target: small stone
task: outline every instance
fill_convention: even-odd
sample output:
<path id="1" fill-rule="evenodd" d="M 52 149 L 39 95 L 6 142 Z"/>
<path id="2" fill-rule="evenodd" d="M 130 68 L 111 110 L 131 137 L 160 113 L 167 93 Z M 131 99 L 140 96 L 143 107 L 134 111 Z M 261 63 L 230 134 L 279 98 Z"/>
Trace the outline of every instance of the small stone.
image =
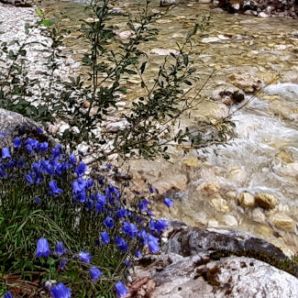
<path id="1" fill-rule="evenodd" d="M 163 7 L 174 5 L 177 3 L 177 0 L 160 0 L 160 6 Z"/>
<path id="2" fill-rule="evenodd" d="M 221 8 L 217 7 L 213 9 L 212 8 L 212 12 L 217 13 L 224 13 L 224 10 Z"/>
<path id="3" fill-rule="evenodd" d="M 55 135 L 58 131 L 59 128 L 57 124 L 49 124 L 47 130 L 50 134 Z"/>
<path id="4" fill-rule="evenodd" d="M 177 50 L 173 49 L 156 48 L 155 48 L 150 51 L 150 54 L 162 56 L 167 56 L 171 54 L 178 55 L 179 55 L 179 52 Z"/>
<path id="5" fill-rule="evenodd" d="M 230 207 L 228 206 L 227 201 L 220 197 L 218 197 L 211 200 L 211 205 L 219 212 L 221 212 L 226 213 L 230 211 Z"/>
<path id="6" fill-rule="evenodd" d="M 227 214 L 225 215 L 224 215 L 223 219 L 224 223 L 228 226 L 236 226 L 238 225 L 238 221 L 237 220 L 233 215 Z"/>
<path id="7" fill-rule="evenodd" d="M 254 12 L 251 10 L 247 10 L 243 13 L 246 15 L 254 15 Z"/>
<path id="8" fill-rule="evenodd" d="M 194 168 L 198 168 L 201 164 L 201 162 L 199 161 L 197 157 L 190 157 L 188 158 L 187 158 L 183 160 L 183 164 L 189 167 Z"/>
<path id="9" fill-rule="evenodd" d="M 240 3 L 239 2 L 237 3 L 232 3 L 231 5 L 234 9 L 234 10 L 238 11 L 240 8 Z"/>
<path id="10" fill-rule="evenodd" d="M 211 182 L 203 182 L 198 186 L 196 190 L 204 193 L 208 195 L 210 195 L 218 193 L 220 189 L 220 186 L 218 184 Z"/>
<path id="11" fill-rule="evenodd" d="M 229 40 L 229 38 L 222 35 L 217 35 L 219 36 L 214 36 L 202 38 L 201 41 L 203 43 L 222 43 L 228 40 Z"/>
<path id="12" fill-rule="evenodd" d="M 229 192 L 225 193 L 225 197 L 229 199 L 236 199 L 237 195 L 238 194 L 234 191 L 227 191 Z"/>
<path id="13" fill-rule="evenodd" d="M 277 205 L 278 204 L 278 200 L 272 195 L 267 193 L 259 193 L 255 195 L 255 202 L 256 206 L 258 206 L 266 210 L 274 209 Z"/>
<path id="14" fill-rule="evenodd" d="M 59 125 L 58 134 L 62 135 L 65 131 L 70 129 L 70 125 L 67 123 L 63 121 L 64 122 L 59 123 Z"/>
<path id="15" fill-rule="evenodd" d="M 122 40 L 130 38 L 134 33 L 133 31 L 129 30 L 125 31 L 123 31 L 116 34 L 121 38 L 119 39 L 124 39 Z"/>
<path id="16" fill-rule="evenodd" d="M 219 224 L 217 220 L 213 219 L 212 219 L 208 221 L 208 227 L 214 228 L 219 226 Z"/>
<path id="17" fill-rule="evenodd" d="M 202 4 L 207 4 L 211 3 L 212 0 L 199 0 L 199 3 Z"/>
<path id="18" fill-rule="evenodd" d="M 289 232 L 294 232 L 296 229 L 296 223 L 292 218 L 285 214 L 276 214 L 271 216 L 271 221 L 276 228 Z"/>
<path id="19" fill-rule="evenodd" d="M 244 183 L 246 181 L 247 177 L 246 171 L 242 168 L 238 167 L 232 167 L 229 171 L 229 179 L 237 183 Z"/>
<path id="20" fill-rule="evenodd" d="M 263 18 L 267 18 L 270 16 L 264 12 L 260 12 L 258 15 L 259 17 Z"/>
<path id="21" fill-rule="evenodd" d="M 253 195 L 247 192 L 242 192 L 244 193 L 241 193 L 238 199 L 239 204 L 243 207 L 250 208 L 254 207 L 255 203 L 255 199 Z"/>
<path id="22" fill-rule="evenodd" d="M 266 217 L 262 209 L 260 208 L 255 208 L 252 212 L 252 220 L 259 223 L 264 223 L 266 221 Z"/>
<path id="23" fill-rule="evenodd" d="M 121 120 L 123 121 L 112 122 L 107 124 L 106 126 L 106 130 L 109 132 L 115 132 L 122 131 L 128 128 L 130 124 L 129 124 L 127 120 Z"/>
<path id="24" fill-rule="evenodd" d="M 285 163 L 292 163 L 294 161 L 293 154 L 290 152 L 285 150 L 281 150 L 276 156 L 278 159 Z"/>
<path id="25" fill-rule="evenodd" d="M 89 102 L 91 101 L 85 100 L 82 105 L 84 107 L 82 108 L 88 109 L 89 108 L 91 103 Z"/>

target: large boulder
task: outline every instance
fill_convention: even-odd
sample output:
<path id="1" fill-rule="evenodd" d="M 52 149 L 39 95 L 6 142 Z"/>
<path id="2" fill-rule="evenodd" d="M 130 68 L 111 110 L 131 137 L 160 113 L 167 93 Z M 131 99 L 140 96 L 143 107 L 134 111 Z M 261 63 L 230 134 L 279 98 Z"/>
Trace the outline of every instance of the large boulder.
<path id="1" fill-rule="evenodd" d="M 25 117 L 20 114 L 3 109 L 0 108 L 0 147 L 2 147 L 9 144 L 14 135 L 18 134 L 19 130 L 26 131 L 24 130 L 33 132 L 38 130 L 41 126 L 41 125 Z"/>
<path id="2" fill-rule="evenodd" d="M 14 5 L 14 6 L 31 7 L 33 4 L 33 0 L 0 0 L 0 2 L 7 4 Z"/>
<path id="3" fill-rule="evenodd" d="M 141 259 L 136 270 L 136 277 L 129 288 L 131 297 L 173 298 L 200 297 L 213 298 L 230 297 L 248 297 L 291 298 L 298 297 L 298 266 L 290 262 L 280 249 L 265 241 L 240 232 L 222 230 L 191 228 L 179 223 L 174 223 L 170 232 L 166 236 L 168 240 L 160 256 L 152 256 Z M 287 264 L 289 273 L 282 270 L 282 264 Z"/>

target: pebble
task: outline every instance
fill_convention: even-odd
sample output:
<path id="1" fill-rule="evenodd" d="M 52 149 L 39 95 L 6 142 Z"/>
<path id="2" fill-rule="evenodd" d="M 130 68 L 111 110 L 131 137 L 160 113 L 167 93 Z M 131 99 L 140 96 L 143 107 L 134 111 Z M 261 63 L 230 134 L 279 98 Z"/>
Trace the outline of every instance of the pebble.
<path id="1" fill-rule="evenodd" d="M 263 18 L 267 18 L 270 16 L 264 12 L 260 12 L 258 15 L 259 17 Z"/>
<path id="2" fill-rule="evenodd" d="M 231 227 L 239 225 L 238 224 L 238 222 L 236 218 L 235 217 L 235 216 L 228 214 L 227 214 L 223 216 L 223 220 L 226 225 Z"/>
<path id="3" fill-rule="evenodd" d="M 271 216 L 271 221 L 274 226 L 279 229 L 282 230 L 289 232 L 294 232 L 296 229 L 296 223 L 292 218 L 285 214 L 279 213 Z"/>
<path id="4" fill-rule="evenodd" d="M 266 193 L 259 193 L 255 195 L 255 200 L 256 206 L 258 206 L 266 210 L 274 209 L 277 206 L 278 202 L 277 198 L 270 194 Z"/>
<path id="5" fill-rule="evenodd" d="M 224 213 L 230 212 L 230 208 L 228 204 L 227 205 L 227 201 L 222 198 L 219 195 L 218 197 L 211 200 L 211 204 L 216 210 L 216 211 Z"/>
<path id="6" fill-rule="evenodd" d="M 255 203 L 255 199 L 253 195 L 247 192 L 242 192 L 244 193 L 241 193 L 238 199 L 239 204 L 243 207 L 250 208 L 254 207 Z"/>
<path id="7" fill-rule="evenodd" d="M 252 220 L 259 223 L 265 223 L 266 219 L 266 217 L 262 209 L 260 208 L 255 208 L 252 212 Z"/>

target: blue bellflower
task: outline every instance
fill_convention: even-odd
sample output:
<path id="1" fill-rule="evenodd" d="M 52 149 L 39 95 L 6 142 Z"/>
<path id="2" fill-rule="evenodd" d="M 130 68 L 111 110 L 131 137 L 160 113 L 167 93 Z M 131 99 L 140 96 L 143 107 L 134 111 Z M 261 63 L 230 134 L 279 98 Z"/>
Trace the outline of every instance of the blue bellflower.
<path id="1" fill-rule="evenodd" d="M 122 230 L 124 233 L 132 238 L 135 238 L 138 232 L 137 226 L 135 224 L 127 222 L 124 222 L 122 228 Z"/>
<path id="2" fill-rule="evenodd" d="M 37 195 L 34 199 L 34 204 L 38 206 L 41 205 L 42 201 L 40 197 L 38 196 Z"/>
<path id="3" fill-rule="evenodd" d="M 35 252 L 36 257 L 48 257 L 51 253 L 51 252 L 48 241 L 46 238 L 41 238 L 39 239 L 38 239 L 37 243 L 36 254 Z"/>
<path id="4" fill-rule="evenodd" d="M 117 236 L 116 235 L 115 240 L 116 245 L 121 252 L 126 252 L 128 250 L 128 246 L 127 242 L 121 237 Z"/>
<path id="5" fill-rule="evenodd" d="M 128 291 L 125 285 L 120 281 L 118 281 L 115 285 L 116 294 L 118 298 L 124 298 L 126 295 L 127 297 Z"/>
<path id="6" fill-rule="evenodd" d="M 52 290 L 50 290 L 52 298 L 71 298 L 71 292 L 70 288 L 66 287 L 63 283 L 59 283 L 57 284 L 50 289 Z"/>
<path id="7" fill-rule="evenodd" d="M 2 147 L 2 158 L 5 159 L 10 159 L 11 158 L 10 149 L 8 147 L 4 147 L 3 149 Z"/>
<path id="8" fill-rule="evenodd" d="M 80 162 L 77 167 L 76 166 L 75 173 L 76 173 L 78 177 L 80 177 L 84 175 L 87 169 L 87 165 L 83 162 Z"/>
<path id="9" fill-rule="evenodd" d="M 55 250 L 55 254 L 59 256 L 62 256 L 66 251 L 64 245 L 64 243 L 60 241 L 56 243 Z"/>
<path id="10" fill-rule="evenodd" d="M 165 198 L 164 200 L 164 204 L 169 208 L 171 208 L 172 207 L 174 203 L 172 199 L 170 198 Z"/>
<path id="11" fill-rule="evenodd" d="M 102 273 L 102 272 L 98 267 L 94 266 L 93 266 L 89 269 L 89 273 L 92 281 L 95 282 L 101 277 Z"/>
<path id="12" fill-rule="evenodd" d="M 140 201 L 138 205 L 139 208 L 141 212 L 144 212 L 148 210 L 148 207 L 150 203 L 147 199 L 144 199 Z"/>
<path id="13" fill-rule="evenodd" d="M 105 231 L 100 233 L 101 242 L 105 245 L 109 244 L 110 242 L 110 238 L 109 234 Z"/>
<path id="14" fill-rule="evenodd" d="M 17 137 L 13 139 L 13 146 L 15 149 L 19 149 L 21 147 L 22 143 L 21 139 L 18 137 Z"/>
<path id="15" fill-rule="evenodd" d="M 78 256 L 80 261 L 84 263 L 90 264 L 91 260 L 91 256 L 89 252 L 80 252 Z"/>
<path id="16" fill-rule="evenodd" d="M 114 227 L 114 220 L 110 217 L 108 216 L 104 219 L 103 223 L 106 227 L 110 229 Z"/>
<path id="17" fill-rule="evenodd" d="M 3 298 L 13 298 L 13 296 L 11 292 L 9 291 L 8 291 L 4 294 Z"/>
<path id="18" fill-rule="evenodd" d="M 65 268 L 68 262 L 69 261 L 65 258 L 62 258 L 59 263 L 58 268 L 60 271 L 63 271 Z"/>
<path id="19" fill-rule="evenodd" d="M 63 190 L 59 188 L 56 181 L 55 180 L 51 180 L 48 185 L 49 185 L 50 190 L 50 194 L 54 196 L 55 197 L 59 196 L 63 191 Z"/>

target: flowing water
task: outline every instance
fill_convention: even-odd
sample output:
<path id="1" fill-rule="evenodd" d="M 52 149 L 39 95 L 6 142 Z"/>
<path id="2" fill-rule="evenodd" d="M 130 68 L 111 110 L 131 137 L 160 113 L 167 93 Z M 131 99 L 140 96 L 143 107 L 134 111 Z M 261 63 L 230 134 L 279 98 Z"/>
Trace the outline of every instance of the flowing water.
<path id="1" fill-rule="evenodd" d="M 297 252 L 298 190 L 298 29 L 297 20 L 272 18 L 259 18 L 211 12 L 211 21 L 207 32 L 195 38 L 193 45 L 193 61 L 198 68 L 202 81 L 211 73 L 216 71 L 202 92 L 207 97 L 219 86 L 239 85 L 238 75 L 243 76 L 244 85 L 241 89 L 249 90 L 253 84 L 263 84 L 263 88 L 254 99 L 247 95 L 248 105 L 233 114 L 232 119 L 236 125 L 235 131 L 237 136 L 226 144 L 187 152 L 177 149 L 172 161 L 166 162 L 162 160 L 150 161 L 138 160 L 129 162 L 138 184 L 142 185 L 144 179 L 158 186 L 161 192 L 171 193 L 170 188 L 175 190 L 175 208 L 171 211 L 160 205 L 156 209 L 165 216 L 182 220 L 192 225 L 225 226 L 250 232 L 266 239 L 281 247 L 290 254 Z M 163 58 L 161 54 L 163 50 L 175 49 L 177 40 L 179 43 L 197 19 L 209 12 L 208 6 L 190 2 L 172 9 L 157 25 L 160 31 L 157 41 L 146 44 L 144 49 L 150 56 L 150 70 L 146 80 L 152 80 L 154 72 Z M 58 19 L 62 26 L 72 31 L 67 40 L 67 47 L 77 60 L 85 50 L 81 43 L 77 43 L 79 24 L 78 20 L 88 18 L 87 13 L 77 1 L 69 2 L 54 1 L 47 4 L 47 12 Z M 244 191 L 253 194 L 260 192 L 272 194 L 280 201 L 274 210 L 265 211 L 260 208 L 244 208 L 238 204 L 237 197 Z M 217 117 L 233 111 L 234 107 L 230 109 L 222 103 L 207 99 L 194 110 L 189 121 L 194 126 L 200 116 Z M 139 1 L 114 2 L 123 9 L 134 14 L 140 9 Z M 130 77 L 128 86 L 130 90 L 128 98 L 134 98 L 138 95 L 139 83 L 138 78 Z M 118 32 L 126 31 L 124 16 L 117 16 L 113 21 Z M 152 9 L 160 9 L 157 1 L 153 1 Z M 275 223 L 278 217 L 282 223 Z"/>

